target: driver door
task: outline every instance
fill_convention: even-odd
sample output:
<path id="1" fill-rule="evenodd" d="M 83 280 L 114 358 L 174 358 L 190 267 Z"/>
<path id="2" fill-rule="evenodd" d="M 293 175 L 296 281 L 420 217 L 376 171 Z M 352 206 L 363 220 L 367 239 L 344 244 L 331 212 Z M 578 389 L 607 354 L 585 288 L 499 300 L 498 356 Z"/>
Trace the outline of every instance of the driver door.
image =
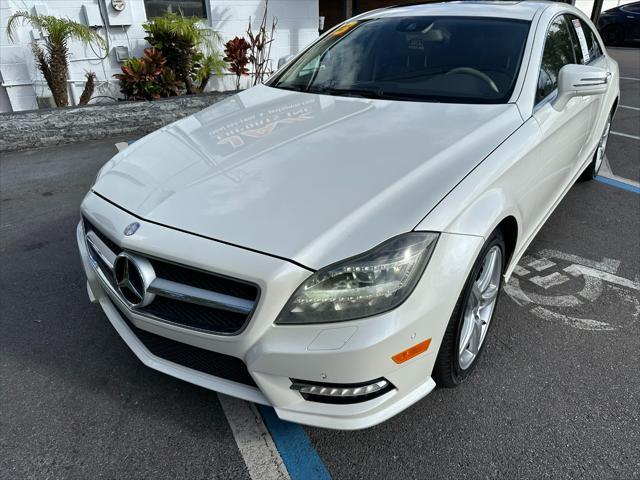
<path id="1" fill-rule="evenodd" d="M 578 97 L 571 99 L 562 111 L 558 111 L 551 105 L 557 94 L 557 83 L 560 70 L 564 65 L 580 63 L 576 56 L 576 46 L 565 14 L 555 18 L 548 28 L 539 76 L 538 89 L 533 116 L 540 128 L 541 140 L 534 153 L 534 157 L 539 164 L 540 175 L 529 193 L 528 214 L 531 225 L 537 225 L 544 220 L 544 216 L 568 187 L 573 178 L 577 159 L 582 157 L 588 135 L 591 129 L 592 118 L 591 103 L 588 97 Z"/>

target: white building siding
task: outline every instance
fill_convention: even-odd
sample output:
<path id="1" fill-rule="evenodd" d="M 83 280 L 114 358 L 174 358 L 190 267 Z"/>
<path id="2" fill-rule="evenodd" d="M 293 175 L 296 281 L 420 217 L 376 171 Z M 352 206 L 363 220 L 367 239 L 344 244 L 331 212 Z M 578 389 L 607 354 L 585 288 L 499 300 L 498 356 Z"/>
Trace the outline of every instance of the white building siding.
<path id="1" fill-rule="evenodd" d="M 34 6 L 38 11 L 59 17 L 66 17 L 84 24 L 83 4 L 97 13 L 98 0 L 0 0 L 0 70 L 3 88 L 10 102 L 11 109 L 15 111 L 38 108 L 36 98 L 51 96 L 41 74 L 36 67 L 31 51 L 32 34 L 39 35 L 29 25 L 19 28 L 15 43 L 9 41 L 6 34 L 7 21 L 11 14 L 23 10 L 33 12 Z M 117 46 L 128 46 L 131 56 L 139 56 L 148 45 L 144 39 L 145 34 L 142 25 L 147 19 L 143 0 L 127 0 L 127 13 L 131 15 L 132 25 L 125 27 L 109 25 L 108 36 L 110 49 L 106 58 L 102 60 L 91 48 L 74 41 L 70 46 L 71 57 L 69 70 L 70 104 L 76 103 L 84 85 L 86 71 L 95 71 L 98 81 L 98 87 L 94 96 L 116 97 L 120 93 L 112 74 L 120 72 L 120 65 L 116 60 L 113 48 Z M 274 15 L 278 20 L 271 56 L 276 64 L 279 57 L 297 52 L 318 36 L 318 0 L 269 0 L 269 26 Z M 264 7 L 264 2 L 260 0 L 207 0 L 208 19 L 206 23 L 221 33 L 225 40 L 238 36 L 245 36 L 250 16 L 256 29 Z M 215 89 L 232 89 L 235 81 L 228 77 L 221 80 L 213 78 L 209 85 Z M 0 112 L 8 110 L 6 101 L 0 101 Z M 102 27 L 100 32 L 104 38 L 107 33 Z M 0 100 L 4 96 L 0 90 Z"/>

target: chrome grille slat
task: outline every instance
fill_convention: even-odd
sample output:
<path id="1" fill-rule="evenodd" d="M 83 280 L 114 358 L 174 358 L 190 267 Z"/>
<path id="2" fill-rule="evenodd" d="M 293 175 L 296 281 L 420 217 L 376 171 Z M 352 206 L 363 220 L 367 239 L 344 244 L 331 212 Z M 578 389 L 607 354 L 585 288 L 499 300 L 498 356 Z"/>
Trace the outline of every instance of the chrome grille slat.
<path id="1" fill-rule="evenodd" d="M 253 308 L 254 302 L 186 285 L 167 280 L 160 278 L 156 278 L 149 287 L 149 291 L 155 294 L 183 301 L 225 310 L 248 314 Z"/>
<path id="2" fill-rule="evenodd" d="M 107 245 L 96 235 L 94 231 L 90 231 L 85 236 L 86 240 L 97 254 L 108 267 L 113 271 L 114 262 L 117 255 L 109 249 Z"/>
<path id="3" fill-rule="evenodd" d="M 258 298 L 259 292 L 257 287 L 248 283 L 179 265 L 175 265 L 155 259 L 150 259 L 155 264 L 161 266 L 160 271 L 178 279 L 184 279 L 191 284 L 178 282 L 157 276 L 148 286 L 147 291 L 158 296 L 155 301 L 148 305 L 138 307 L 129 305 L 129 310 L 135 314 L 196 330 L 225 335 L 239 334 L 249 320 Z M 114 273 L 114 264 L 119 254 L 128 254 L 123 249 L 87 220 L 83 219 L 85 239 L 92 260 L 91 264 L 101 280 L 109 289 L 127 304 L 118 288 Z M 224 293 L 194 286 L 198 284 L 220 288 Z M 229 295 L 228 292 L 240 294 L 244 297 L 254 297 L 251 299 Z M 199 310 L 188 308 L 186 304 L 197 305 Z M 188 279 L 190 272 L 193 272 L 194 279 Z M 166 299 L 160 303 L 159 297 Z M 175 268 L 176 272 L 171 272 L 171 268 Z M 114 253 L 113 248 L 119 250 Z"/>

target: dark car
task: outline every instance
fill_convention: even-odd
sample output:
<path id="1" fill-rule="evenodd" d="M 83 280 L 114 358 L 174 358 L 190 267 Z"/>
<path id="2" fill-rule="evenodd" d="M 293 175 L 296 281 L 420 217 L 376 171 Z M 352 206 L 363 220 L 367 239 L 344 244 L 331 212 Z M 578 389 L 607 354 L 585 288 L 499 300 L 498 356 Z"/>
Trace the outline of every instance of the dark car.
<path id="1" fill-rule="evenodd" d="M 640 2 L 634 2 L 607 10 L 601 14 L 598 23 L 598 28 L 604 41 L 608 45 L 635 44 L 636 46 L 640 45 Z"/>

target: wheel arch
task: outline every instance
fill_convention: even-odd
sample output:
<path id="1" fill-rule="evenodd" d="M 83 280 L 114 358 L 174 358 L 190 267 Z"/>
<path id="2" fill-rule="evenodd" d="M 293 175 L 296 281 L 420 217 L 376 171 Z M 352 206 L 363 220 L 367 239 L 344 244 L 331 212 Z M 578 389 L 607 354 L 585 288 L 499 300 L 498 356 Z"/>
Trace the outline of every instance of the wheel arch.
<path id="1" fill-rule="evenodd" d="M 516 218 L 512 215 L 507 215 L 497 224 L 496 230 L 499 229 L 502 233 L 505 244 L 506 251 L 505 252 L 505 263 L 503 267 L 503 273 L 506 272 L 515 252 L 519 234 L 519 227 Z"/>
<path id="2" fill-rule="evenodd" d="M 612 118 L 614 117 L 617 111 L 619 100 L 619 95 L 617 95 L 614 100 L 611 111 L 611 114 Z"/>
<path id="3" fill-rule="evenodd" d="M 496 187 L 485 192 L 468 205 L 457 212 L 453 221 L 449 221 L 444 225 L 444 213 L 440 212 L 434 216 L 428 216 L 414 229 L 423 230 L 443 231 L 447 233 L 480 236 L 487 240 L 496 229 L 501 229 L 506 245 L 504 270 L 507 271 L 523 237 L 522 216 L 518 207 L 510 197 L 509 193 L 502 188 Z M 451 206 L 444 209 L 445 213 L 450 211 Z"/>

